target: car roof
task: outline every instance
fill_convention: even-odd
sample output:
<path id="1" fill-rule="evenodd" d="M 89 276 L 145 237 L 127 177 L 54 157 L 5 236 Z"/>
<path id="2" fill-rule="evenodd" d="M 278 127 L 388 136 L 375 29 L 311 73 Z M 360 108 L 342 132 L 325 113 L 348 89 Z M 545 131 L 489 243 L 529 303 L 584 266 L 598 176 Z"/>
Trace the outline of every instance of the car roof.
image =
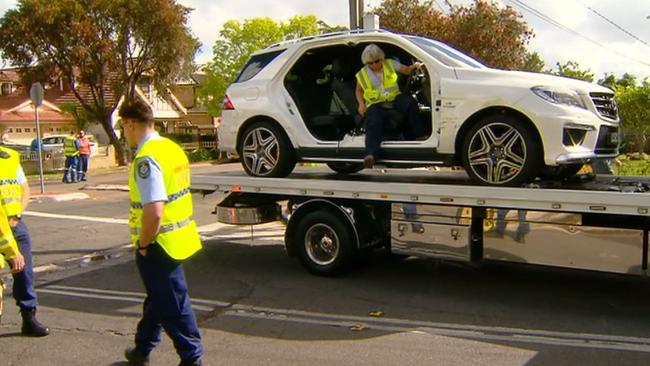
<path id="1" fill-rule="evenodd" d="M 285 50 L 296 44 L 303 44 L 318 43 L 325 39 L 334 41 L 344 39 L 351 39 L 358 38 L 362 40 L 370 35 L 376 36 L 379 35 L 389 39 L 401 38 L 403 34 L 393 32 L 381 29 L 358 29 L 356 30 L 337 31 L 303 37 L 284 41 L 273 44 L 263 49 L 258 50 L 251 55 L 253 56 L 270 52 L 275 51 Z"/>

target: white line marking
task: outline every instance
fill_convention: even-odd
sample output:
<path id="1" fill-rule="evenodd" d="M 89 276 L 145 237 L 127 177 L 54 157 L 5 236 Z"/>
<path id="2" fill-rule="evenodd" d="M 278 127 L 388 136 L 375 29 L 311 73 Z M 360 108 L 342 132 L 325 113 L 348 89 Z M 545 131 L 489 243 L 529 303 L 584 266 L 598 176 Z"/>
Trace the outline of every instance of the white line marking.
<path id="1" fill-rule="evenodd" d="M 229 316 L 250 319 L 260 319 L 325 326 L 348 327 L 361 324 L 372 330 L 382 330 L 394 332 L 410 332 L 417 331 L 428 334 L 467 338 L 488 341 L 501 341 L 532 344 L 542 344 L 584 348 L 633 351 L 650 353 L 650 338 L 634 337 L 598 334 L 577 333 L 518 328 L 418 321 L 393 318 L 378 318 L 332 314 L 234 304 L 232 306 L 225 302 L 192 298 L 193 308 L 203 311 L 212 311 L 215 307 L 228 309 L 222 314 Z M 145 294 L 136 292 L 117 291 L 87 288 L 52 285 L 44 288 L 39 288 L 38 292 L 74 297 L 103 300 L 110 300 L 139 303 L 144 299 Z"/>
<path id="2" fill-rule="evenodd" d="M 46 218 L 65 219 L 78 220 L 83 221 L 98 222 L 112 224 L 128 224 L 128 219 L 123 219 L 107 218 L 86 216 L 57 214 L 41 212 L 29 211 L 25 211 L 23 214 L 26 216 L 42 217 Z"/>

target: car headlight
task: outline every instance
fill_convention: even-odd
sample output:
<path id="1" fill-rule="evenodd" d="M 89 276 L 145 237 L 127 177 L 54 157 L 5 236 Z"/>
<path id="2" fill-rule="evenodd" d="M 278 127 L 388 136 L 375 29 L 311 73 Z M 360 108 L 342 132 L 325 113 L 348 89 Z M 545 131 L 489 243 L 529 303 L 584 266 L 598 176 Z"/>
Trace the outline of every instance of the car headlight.
<path id="1" fill-rule="evenodd" d="M 565 105 L 587 109 L 586 105 L 578 93 L 572 90 L 568 89 L 553 87 L 539 86 L 531 87 L 531 91 L 543 99 L 551 103 Z"/>

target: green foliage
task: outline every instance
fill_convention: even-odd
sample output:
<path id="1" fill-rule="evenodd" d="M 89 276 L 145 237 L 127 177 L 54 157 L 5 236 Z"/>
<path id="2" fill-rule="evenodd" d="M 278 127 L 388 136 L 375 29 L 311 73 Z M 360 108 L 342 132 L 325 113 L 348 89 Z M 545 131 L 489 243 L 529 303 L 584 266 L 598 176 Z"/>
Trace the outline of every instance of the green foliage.
<path id="1" fill-rule="evenodd" d="M 619 156 L 614 162 L 614 170 L 616 175 L 625 176 L 650 176 L 650 157 L 645 154 L 630 154 Z"/>
<path id="2" fill-rule="evenodd" d="M 320 21 L 313 15 L 307 16 L 294 16 L 286 22 L 277 22 L 269 18 L 255 18 L 247 19 L 242 22 L 231 20 L 225 23 L 220 33 L 220 39 L 216 41 L 213 47 L 214 58 L 206 67 L 207 78 L 197 93 L 200 103 L 207 107 L 209 115 L 218 116 L 221 110 L 221 103 L 227 88 L 235 79 L 250 57 L 253 52 L 283 40 L 297 38 L 315 34 L 325 31 L 335 30 L 340 28 L 333 28 Z"/>
<path id="3" fill-rule="evenodd" d="M 372 10 L 380 16 L 382 28 L 388 29 L 399 32 L 418 34 L 434 38 L 451 45 L 489 66 L 504 69 L 522 69 L 526 63 L 527 53 L 526 47 L 533 34 L 531 30 L 523 20 L 521 15 L 511 7 L 501 7 L 495 2 L 476 0 L 471 5 L 452 5 L 448 1 L 449 14 L 444 14 L 436 8 L 436 4 L 441 2 L 413 0 L 383 0 L 378 8 Z"/>
<path id="4" fill-rule="evenodd" d="M 193 162 L 208 161 L 217 159 L 217 151 L 213 150 L 201 149 L 197 149 L 199 150 L 190 151 L 186 151 L 186 154 L 188 158 L 189 162 Z"/>
<path id="5" fill-rule="evenodd" d="M 72 116 L 75 120 L 77 130 L 86 130 L 90 124 L 93 120 L 92 114 L 90 114 L 77 103 L 64 103 L 59 106 L 64 115 Z"/>
<path id="6" fill-rule="evenodd" d="M 625 88 L 637 85 L 637 77 L 628 73 L 624 73 L 622 77 L 618 78 L 613 74 L 606 73 L 603 79 L 598 79 L 598 84 L 611 88 L 613 90 L 617 90 L 621 88 Z"/>
<path id="7" fill-rule="evenodd" d="M 125 163 L 125 151 L 119 142 L 111 124 L 111 115 L 117 106 L 119 96 L 131 97 L 140 78 L 146 74 L 158 87 L 191 68 L 193 57 L 199 45 L 187 25 L 190 9 L 178 4 L 175 0 L 19 0 L 15 8 L 7 11 L 0 21 L 0 52 L 5 59 L 27 71 L 26 78 L 32 81 L 49 81 L 43 78 L 56 76 L 68 83 L 69 89 L 73 91 L 79 105 L 92 120 L 100 122 L 117 152 L 119 163 Z M 84 87 L 74 88 L 76 82 Z M 31 69 L 36 63 L 37 69 Z"/>
<path id="8" fill-rule="evenodd" d="M 562 64 L 558 62 L 556 64 L 557 70 L 548 70 L 547 72 L 554 75 L 570 78 L 581 80 L 589 82 L 594 82 L 594 75 L 591 71 L 591 69 L 581 69 L 579 63 L 572 61 L 567 61 L 566 63 Z"/>
<path id="9" fill-rule="evenodd" d="M 522 68 L 523 71 L 537 72 L 539 73 L 544 72 L 545 64 L 539 53 L 535 52 L 528 52 L 525 58 L 524 65 Z"/>
<path id="10" fill-rule="evenodd" d="M 636 151 L 643 152 L 646 146 L 648 137 L 650 134 L 650 82 L 647 78 L 639 85 L 632 85 L 625 87 L 616 87 L 616 97 L 619 107 L 622 123 L 622 127 L 626 130 L 626 134 Z"/>

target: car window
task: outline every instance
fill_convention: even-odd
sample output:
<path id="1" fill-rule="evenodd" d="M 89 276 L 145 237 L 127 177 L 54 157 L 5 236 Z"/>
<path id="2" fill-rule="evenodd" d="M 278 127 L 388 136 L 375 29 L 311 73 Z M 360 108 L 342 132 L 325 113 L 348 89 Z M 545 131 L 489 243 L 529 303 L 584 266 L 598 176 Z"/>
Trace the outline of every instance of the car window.
<path id="1" fill-rule="evenodd" d="M 247 63 L 244 67 L 239 75 L 235 81 L 235 83 L 244 82 L 251 79 L 267 66 L 273 60 L 285 50 L 278 50 L 253 56 Z"/>
<path id="2" fill-rule="evenodd" d="M 478 61 L 455 49 L 441 42 L 429 38 L 414 36 L 408 36 L 406 38 L 447 66 L 456 67 L 487 68 L 482 64 Z"/>

